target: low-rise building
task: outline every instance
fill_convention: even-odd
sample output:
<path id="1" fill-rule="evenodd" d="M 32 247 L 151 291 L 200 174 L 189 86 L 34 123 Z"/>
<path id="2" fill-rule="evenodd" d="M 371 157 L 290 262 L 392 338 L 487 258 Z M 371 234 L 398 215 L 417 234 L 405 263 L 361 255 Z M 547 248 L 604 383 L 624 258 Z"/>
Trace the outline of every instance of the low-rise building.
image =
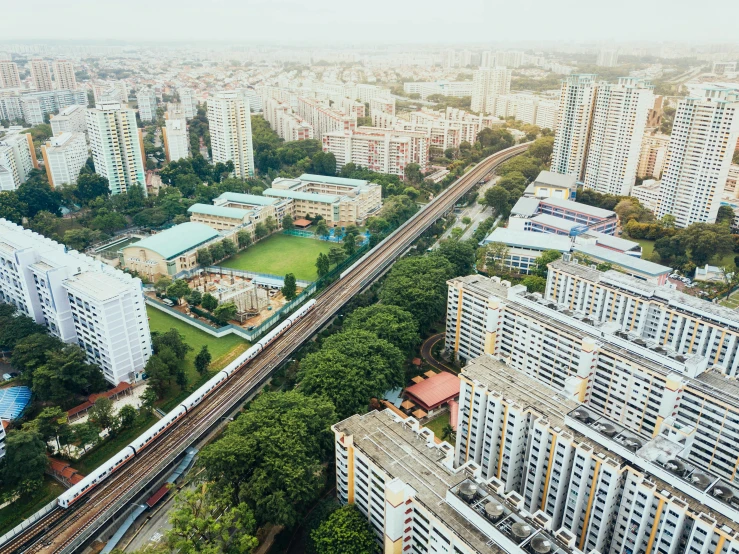
<path id="1" fill-rule="evenodd" d="M 484 246 L 493 243 L 505 245 L 506 249 L 498 254 L 493 254 L 495 261 L 502 261 L 502 265 L 520 273 L 529 274 L 536 266 L 537 260 L 545 251 L 554 250 L 563 253 L 570 252 L 572 245 L 569 237 L 498 227 L 480 243 Z M 488 266 L 490 261 L 485 261 Z"/>
<path id="2" fill-rule="evenodd" d="M 553 197 L 547 198 L 523 197 L 513 207 L 509 221 L 509 226 L 514 229 L 525 230 L 574 236 L 589 230 L 614 235 L 618 226 L 618 217 L 615 212 L 565 199 Z"/>
<path id="3" fill-rule="evenodd" d="M 41 149 L 49 184 L 53 187 L 57 187 L 67 184 L 76 184 L 78 177 L 88 158 L 88 151 L 85 134 L 77 132 L 65 132 L 51 138 Z"/>
<path id="4" fill-rule="evenodd" d="M 287 213 L 296 218 L 321 215 L 329 226 L 362 225 L 368 217 L 378 212 L 382 208 L 381 186 L 364 180 L 305 174 L 296 179 L 280 178 L 273 180 L 272 187 L 262 192 L 265 197 L 291 201 L 286 204 Z"/>
<path id="5" fill-rule="evenodd" d="M 23 314 L 46 326 L 51 334 L 65 342 L 79 345 L 92 363 L 99 365 L 106 380 L 115 385 L 122 381 L 133 382 L 138 380 L 152 352 L 151 342 L 142 285 L 140 280 L 77 252 L 67 250 L 65 246 L 0 218 L 0 302 L 13 304 Z"/>
<path id="6" fill-rule="evenodd" d="M 562 199 L 575 200 L 577 189 L 576 177 L 572 175 L 559 174 L 544 170 L 540 172 L 536 179 L 525 188 L 524 197 L 551 198 L 558 198 Z"/>
<path id="7" fill-rule="evenodd" d="M 119 259 L 122 267 L 134 271 L 152 281 L 162 276 L 173 278 L 194 269 L 198 266 L 197 257 L 197 250 L 223 238 L 219 232 L 205 223 L 187 222 L 175 226 L 137 242 L 124 247 L 119 253 Z"/>
<path id="8" fill-rule="evenodd" d="M 661 181 L 651 179 L 643 182 L 641 185 L 632 187 L 631 193 L 630 195 L 635 198 L 647 209 L 656 214 L 659 209 L 663 195 Z"/>

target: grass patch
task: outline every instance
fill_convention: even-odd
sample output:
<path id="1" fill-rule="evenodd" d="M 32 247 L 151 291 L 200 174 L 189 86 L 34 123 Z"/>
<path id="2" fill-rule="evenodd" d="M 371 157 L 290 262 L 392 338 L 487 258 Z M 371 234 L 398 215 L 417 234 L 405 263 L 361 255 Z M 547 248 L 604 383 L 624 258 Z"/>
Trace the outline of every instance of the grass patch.
<path id="1" fill-rule="evenodd" d="M 17 500 L 11 504 L 0 510 L 0 535 L 4 534 L 40 509 L 62 493 L 65 490 L 63 486 L 49 476 L 44 476 L 43 484 L 38 491 L 27 498 L 22 498 Z"/>
<path id="2" fill-rule="evenodd" d="M 640 244 L 642 248 L 642 254 L 641 258 L 647 260 L 652 260 L 652 256 L 654 252 L 654 240 L 642 239 L 635 239 L 627 238 Z M 710 260 L 708 264 L 720 267 L 729 267 L 730 269 L 735 267 L 734 261 L 735 253 L 731 252 L 730 253 L 717 260 Z M 656 263 L 660 263 L 658 258 Z"/>
<path id="3" fill-rule="evenodd" d="M 104 463 L 123 448 L 130 443 L 158 420 L 153 414 L 145 418 L 136 420 L 133 426 L 128 429 L 122 431 L 113 438 L 104 441 L 91 449 L 78 460 L 70 463 L 72 466 L 85 475 L 89 474 L 95 469 Z"/>
<path id="4" fill-rule="evenodd" d="M 320 252 L 326 253 L 337 244 L 324 241 L 281 234 L 275 234 L 251 246 L 242 252 L 219 264 L 224 267 L 277 275 L 281 276 L 291 272 L 300 280 L 315 281 L 317 277 L 316 260 Z"/>
<path id="5" fill-rule="evenodd" d="M 438 439 L 443 440 L 443 431 L 444 427 L 450 423 L 450 413 L 446 411 L 429 421 L 424 427 L 431 429 L 434 433 L 434 434 Z"/>

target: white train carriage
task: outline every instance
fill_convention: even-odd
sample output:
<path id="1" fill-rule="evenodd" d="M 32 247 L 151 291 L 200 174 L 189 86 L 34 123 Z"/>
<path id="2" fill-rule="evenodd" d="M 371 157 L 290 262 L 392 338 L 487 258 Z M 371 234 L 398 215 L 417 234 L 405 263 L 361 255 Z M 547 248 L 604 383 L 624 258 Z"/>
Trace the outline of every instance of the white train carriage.
<path id="1" fill-rule="evenodd" d="M 132 458 L 142 452 L 150 443 L 163 434 L 178 420 L 199 404 L 233 374 L 257 355 L 268 345 L 312 309 L 315 304 L 315 300 L 311 300 L 303 306 L 262 339 L 208 381 L 163 418 L 88 476 L 58 497 L 58 504 L 65 509 L 77 501 Z"/>

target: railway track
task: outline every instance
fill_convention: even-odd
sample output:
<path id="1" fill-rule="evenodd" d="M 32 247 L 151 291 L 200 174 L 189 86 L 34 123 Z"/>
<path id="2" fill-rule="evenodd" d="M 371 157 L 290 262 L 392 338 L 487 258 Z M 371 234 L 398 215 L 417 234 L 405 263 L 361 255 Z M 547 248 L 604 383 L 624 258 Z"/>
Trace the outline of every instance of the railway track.
<path id="1" fill-rule="evenodd" d="M 204 435 L 240 402 L 251 391 L 257 387 L 304 342 L 312 337 L 350 298 L 385 272 L 397 258 L 407 250 L 421 233 L 453 207 L 457 201 L 500 163 L 526 150 L 528 144 L 513 147 L 490 156 L 458 180 L 355 264 L 344 272 L 343 278 L 333 283 L 320 294 L 313 310 L 272 343 L 243 369 L 238 371 L 205 401 L 180 420 L 171 430 L 149 446 L 144 452 L 90 492 L 85 500 L 65 510 L 58 508 L 21 533 L 0 546 L 0 554 L 21 553 L 70 553 L 75 551 L 93 536 L 111 517 L 140 493 L 152 478 L 163 470 L 184 450 Z"/>

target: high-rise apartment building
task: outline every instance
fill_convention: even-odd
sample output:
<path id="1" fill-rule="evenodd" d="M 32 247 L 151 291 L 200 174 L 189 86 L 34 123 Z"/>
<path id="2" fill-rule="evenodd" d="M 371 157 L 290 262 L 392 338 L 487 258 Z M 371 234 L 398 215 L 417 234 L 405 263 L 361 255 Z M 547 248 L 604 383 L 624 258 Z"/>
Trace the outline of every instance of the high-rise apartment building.
<path id="1" fill-rule="evenodd" d="M 20 75 L 17 64 L 8 59 L 4 60 L 0 60 L 0 88 L 7 89 L 9 88 L 14 89 L 21 89 L 21 84 Z"/>
<path id="2" fill-rule="evenodd" d="M 33 92 L 20 95 L 19 100 L 19 105 L 21 109 L 24 121 L 29 125 L 36 125 L 44 123 L 46 115 L 50 116 L 62 109 L 74 105 L 87 105 L 87 96 L 85 90 L 68 91 L 70 90 L 54 90 L 50 91 Z"/>
<path id="3" fill-rule="evenodd" d="M 119 80 L 99 83 L 92 85 L 95 103 L 106 102 L 117 102 L 123 104 L 127 104 L 129 99 L 129 92 L 128 87 L 125 81 Z"/>
<path id="4" fill-rule="evenodd" d="M 153 90 L 149 88 L 143 88 L 136 93 L 139 115 L 142 122 L 150 122 L 156 119 L 157 100 Z"/>
<path id="5" fill-rule="evenodd" d="M 145 168 L 143 156 L 143 146 L 136 122 L 135 111 L 117 102 L 101 102 L 93 109 L 87 110 L 87 128 L 96 172 L 108 179 L 111 194 L 125 193 L 129 187 L 140 185 L 145 191 Z"/>
<path id="6" fill-rule="evenodd" d="M 519 68 L 523 64 L 524 53 L 520 51 L 498 51 L 495 55 L 497 67 Z"/>
<path id="7" fill-rule="evenodd" d="M 13 128 L 0 139 L 0 190 L 15 190 L 26 181 L 31 170 L 38 167 L 31 133 L 23 133 L 22 128 Z"/>
<path id="8" fill-rule="evenodd" d="M 315 138 L 320 139 L 326 133 L 337 131 L 347 133 L 353 132 L 356 128 L 356 116 L 332 109 L 325 103 L 316 100 L 303 97 L 297 98 L 297 114 L 313 128 Z"/>
<path id="9" fill-rule="evenodd" d="M 53 63 L 53 68 L 55 84 L 55 88 L 59 90 L 77 90 L 77 85 L 74 67 L 71 61 L 63 60 L 55 60 Z"/>
<path id="10" fill-rule="evenodd" d="M 263 116 L 280 138 L 288 141 L 305 140 L 314 138 L 314 132 L 313 127 L 299 116 L 295 114 L 289 104 L 271 97 L 266 97 L 263 101 Z"/>
<path id="11" fill-rule="evenodd" d="M 551 172 L 569 175 L 575 175 L 578 180 L 582 178 L 586 157 L 592 117 L 593 106 L 597 88 L 595 80 L 596 76 L 592 74 L 578 74 L 569 76 L 562 82 L 557 127 L 553 149 L 551 167 Z"/>
<path id="12" fill-rule="evenodd" d="M 697 222 L 715 223 L 720 203 L 721 195 L 725 186 L 733 153 L 739 136 L 739 88 L 729 88 L 717 86 L 706 86 L 702 97 L 688 97 L 679 102 L 675 116 L 668 151 L 669 160 L 665 167 L 662 178 L 662 199 L 657 216 L 674 215 L 677 227 L 685 227 Z"/>
<path id="13" fill-rule="evenodd" d="M 49 91 L 53 90 L 52 76 L 49 64 L 46 60 L 40 59 L 32 59 L 30 62 L 30 69 L 32 82 L 36 91 Z"/>
<path id="14" fill-rule="evenodd" d="M 596 65 L 602 67 L 615 67 L 618 63 L 618 51 L 614 49 L 604 49 L 599 52 L 596 61 Z"/>
<path id="15" fill-rule="evenodd" d="M 244 179 L 254 175 L 254 163 L 252 139 L 251 116 L 249 102 L 243 91 L 237 90 L 230 91 L 218 91 L 208 102 L 208 117 L 214 163 L 232 161 L 235 168 L 234 172 L 236 176 Z"/>
<path id="16" fill-rule="evenodd" d="M 633 78 L 621 78 L 617 84 L 600 84 L 596 92 L 583 181 L 585 186 L 601 193 L 624 196 L 629 194 L 636 178 L 642 140 L 649 110 L 654 106 L 653 88 L 649 82 Z"/>
<path id="17" fill-rule="evenodd" d="M 473 87 L 471 101 L 471 111 L 487 114 L 495 112 L 495 102 L 497 97 L 501 95 L 506 95 L 510 93 L 511 79 L 512 74 L 511 70 L 504 67 L 492 67 L 488 68 L 480 68 L 473 73 Z"/>
<path id="18" fill-rule="evenodd" d="M 87 133 L 86 115 L 87 109 L 85 105 L 71 105 L 60 110 L 59 114 L 51 116 L 50 122 L 53 135 L 57 136 L 63 133 Z"/>
<path id="19" fill-rule="evenodd" d="M 377 113 L 382 113 L 394 116 L 396 115 L 396 102 L 395 98 L 391 97 L 378 97 L 370 100 L 370 115 Z"/>
<path id="20" fill-rule="evenodd" d="M 195 91 L 190 88 L 179 88 L 177 91 L 179 95 L 183 113 L 186 119 L 192 119 L 197 113 L 197 101 L 195 97 Z"/>
<path id="21" fill-rule="evenodd" d="M 67 184 L 76 184 L 80 172 L 88 158 L 88 151 L 85 134 L 77 132 L 63 133 L 50 139 L 41 149 L 49 184 L 53 187 L 57 187 Z"/>
<path id="22" fill-rule="evenodd" d="M 638 168 L 637 169 L 637 177 L 642 178 L 648 178 L 661 179 L 666 162 L 670 137 L 668 135 L 645 133 L 642 139 Z"/>
<path id="23" fill-rule="evenodd" d="M 122 381 L 133 382 L 138 379 L 152 352 L 151 340 L 141 280 L 74 251 L 68 251 L 65 246 L 0 218 L 0 301 L 15 305 L 21 313 L 46 326 L 51 333 L 65 342 L 79 345 L 92 363 L 99 365 L 106 380 L 115 385 Z"/>
<path id="24" fill-rule="evenodd" d="M 176 161 L 190 156 L 190 145 L 189 136 L 187 130 L 186 120 L 183 116 L 178 118 L 168 118 L 165 123 L 165 128 L 162 130 L 165 147 L 166 156 L 168 161 Z"/>

